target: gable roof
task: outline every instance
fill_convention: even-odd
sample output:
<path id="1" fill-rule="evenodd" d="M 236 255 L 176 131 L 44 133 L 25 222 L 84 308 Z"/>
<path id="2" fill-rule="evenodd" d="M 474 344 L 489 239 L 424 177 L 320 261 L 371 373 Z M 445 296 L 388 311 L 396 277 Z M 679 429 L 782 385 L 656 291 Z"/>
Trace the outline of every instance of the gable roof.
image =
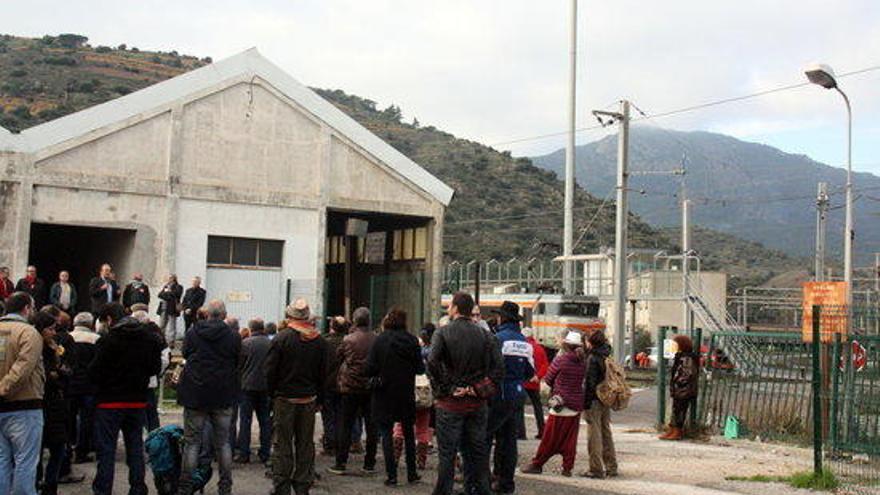
<path id="1" fill-rule="evenodd" d="M 109 101 L 27 129 L 16 135 L 0 128 L 0 149 L 27 152 L 35 152 L 155 109 L 243 75 L 259 77 L 370 154 L 443 204 L 448 205 L 454 193 L 451 188 L 340 110 L 261 55 L 254 47 L 241 53 Z"/>

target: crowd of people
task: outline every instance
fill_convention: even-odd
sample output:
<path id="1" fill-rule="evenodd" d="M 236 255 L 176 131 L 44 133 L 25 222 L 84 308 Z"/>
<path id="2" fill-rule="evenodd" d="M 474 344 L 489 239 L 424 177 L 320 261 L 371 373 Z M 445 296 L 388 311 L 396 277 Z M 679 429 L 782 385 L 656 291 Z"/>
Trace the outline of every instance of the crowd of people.
<path id="1" fill-rule="evenodd" d="M 121 290 L 108 264 L 89 283 L 90 311 L 69 315 L 77 306 L 77 293 L 65 271 L 47 292 L 34 267 L 13 287 L 7 270 L 0 268 L 0 284 L 4 305 L 0 326 L 0 493 L 56 495 L 59 484 L 85 481 L 74 469 L 75 464 L 97 462 L 92 492 L 99 495 L 112 493 L 118 435 L 122 434 L 131 495 L 147 494 L 144 435 L 160 427 L 156 393 L 180 336 L 183 365 L 170 378 L 183 412 L 183 448 L 177 494 L 190 495 L 197 484 L 198 466 L 216 459 L 219 494 L 232 494 L 234 463 L 251 463 L 251 428 L 254 414 L 260 430 L 256 458 L 265 465 L 276 495 L 307 494 L 321 476 L 315 469 L 315 423 L 318 412 L 322 421 L 321 453 L 335 459 L 327 474 L 374 473 L 381 445 L 386 486 L 398 485 L 398 462 L 403 456 L 407 483 L 417 483 L 432 451 L 437 457 L 436 495 L 450 495 L 458 479 L 468 494 L 514 493 L 518 460 L 517 440 L 525 438 L 524 405 L 533 404 L 540 447 L 520 471 L 538 475 L 551 456 L 562 455 L 562 476 L 573 476 L 581 417 L 588 422 L 589 469 L 580 474 L 593 478 L 616 477 L 618 469 L 608 407 L 596 393 L 605 378 L 607 357 L 612 352 L 603 332 L 567 331 L 559 336 L 559 351 L 550 363 L 544 349 L 522 325 L 519 307 L 508 300 L 485 321 L 469 293 L 456 293 L 438 327 L 426 322 L 417 332 L 405 311 L 393 306 L 379 322 L 372 322 L 370 308 L 357 308 L 349 318 L 329 317 L 326 333 L 320 331 L 306 299 L 296 300 L 285 309 L 285 317 L 278 325 L 255 318 L 242 328 L 220 300 L 209 300 L 197 277 L 185 292 L 172 274 L 159 292 L 158 323 L 149 315 L 150 290 L 139 273 Z M 694 371 L 687 341 L 681 340 L 682 356 L 673 368 L 674 423 L 666 439 L 678 439 L 691 401 L 692 384 L 676 377 Z M 550 390 L 546 423 L 540 383 Z M 352 452 L 363 453 L 361 469 L 350 466 Z M 186 329 L 179 337 L 175 322 L 182 314 Z"/>

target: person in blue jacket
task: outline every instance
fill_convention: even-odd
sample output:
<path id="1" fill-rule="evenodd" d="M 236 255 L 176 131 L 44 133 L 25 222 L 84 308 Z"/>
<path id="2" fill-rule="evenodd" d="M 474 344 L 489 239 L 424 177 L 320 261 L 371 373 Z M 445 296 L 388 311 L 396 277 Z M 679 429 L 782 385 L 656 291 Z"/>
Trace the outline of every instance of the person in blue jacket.
<path id="1" fill-rule="evenodd" d="M 493 470 L 495 482 L 492 488 L 493 493 L 510 494 L 515 492 L 514 475 L 518 460 L 517 441 L 518 408 L 524 393 L 523 383 L 531 379 L 534 373 L 533 349 L 521 332 L 519 305 L 510 301 L 504 301 L 498 310 L 493 310 L 498 322 L 495 336 L 503 358 L 505 372 L 503 381 L 496 395 L 490 402 L 487 442 L 490 447 L 494 442 Z"/>

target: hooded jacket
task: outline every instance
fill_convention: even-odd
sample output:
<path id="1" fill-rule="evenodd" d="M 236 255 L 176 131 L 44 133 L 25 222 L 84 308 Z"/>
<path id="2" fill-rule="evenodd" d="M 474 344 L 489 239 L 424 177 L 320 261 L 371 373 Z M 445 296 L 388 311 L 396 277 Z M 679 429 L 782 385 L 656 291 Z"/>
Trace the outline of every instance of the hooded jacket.
<path id="1" fill-rule="evenodd" d="M 524 391 L 523 386 L 524 382 L 531 379 L 535 372 L 534 370 L 533 349 L 521 332 L 519 322 L 504 322 L 497 327 L 496 338 L 503 358 L 505 370 L 503 381 L 496 398 L 503 400 L 520 400 Z"/>
<path id="2" fill-rule="evenodd" d="M 371 348 L 376 337 L 376 333 L 365 327 L 355 327 L 349 335 L 345 336 L 338 350 L 337 356 L 341 364 L 338 374 L 338 389 L 340 393 L 350 394 L 355 393 L 370 393 L 369 379 L 366 372 L 367 361 Z"/>
<path id="3" fill-rule="evenodd" d="M 124 317 L 113 325 L 106 335 L 97 340 L 94 359 L 88 367 L 88 376 L 97 388 L 96 403 L 99 407 L 104 404 L 106 408 L 116 404 L 141 405 L 146 403 L 150 377 L 159 373 L 161 369 L 161 340 L 149 332 L 143 324 L 131 317 Z"/>
<path id="4" fill-rule="evenodd" d="M 187 408 L 198 410 L 214 410 L 232 406 L 240 391 L 239 360 L 241 349 L 241 338 L 223 320 L 211 319 L 196 322 L 185 335 L 183 349 L 183 356 L 186 362 L 178 389 L 178 403 Z"/>
<path id="5" fill-rule="evenodd" d="M 588 352 L 586 363 L 586 369 L 584 385 L 584 409 L 588 410 L 593 401 L 598 400 L 596 389 L 605 379 L 605 359 L 611 355 L 611 348 L 607 343 L 593 349 Z"/>
<path id="6" fill-rule="evenodd" d="M 70 378 L 68 391 L 70 396 L 94 395 L 96 392 L 96 387 L 89 377 L 88 372 L 89 366 L 94 359 L 96 352 L 96 345 L 99 338 L 99 335 L 90 329 L 85 327 L 78 326 L 69 334 L 73 341 L 73 349 L 70 350 L 78 357 L 72 367 L 72 374 Z"/>
<path id="7" fill-rule="evenodd" d="M 326 342 L 311 324 L 298 324 L 280 331 L 271 343 L 266 361 L 266 371 L 268 392 L 272 398 L 307 399 L 314 397 L 317 404 L 323 404 L 325 378 L 330 369 L 329 349 Z"/>
<path id="8" fill-rule="evenodd" d="M 380 378 L 379 385 L 373 392 L 372 411 L 374 420 L 379 424 L 414 420 L 416 411 L 415 398 L 415 376 L 424 373 L 425 369 L 418 340 L 404 329 L 392 329 L 385 331 L 377 337 L 370 351 L 366 369 L 368 376 Z"/>

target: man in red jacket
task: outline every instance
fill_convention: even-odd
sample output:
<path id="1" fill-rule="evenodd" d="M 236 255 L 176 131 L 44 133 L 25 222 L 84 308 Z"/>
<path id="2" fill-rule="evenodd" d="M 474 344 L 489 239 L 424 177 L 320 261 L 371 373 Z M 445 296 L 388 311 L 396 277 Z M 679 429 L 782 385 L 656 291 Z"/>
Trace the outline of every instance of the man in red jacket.
<path id="1" fill-rule="evenodd" d="M 532 346 L 533 352 L 535 374 L 532 379 L 524 383 L 523 386 L 532 405 L 537 425 L 538 432 L 535 438 L 538 439 L 542 438 L 545 423 L 540 393 L 540 383 L 546 374 L 549 366 L 548 358 L 543 347 L 534 337 L 533 329 L 526 327 L 521 331 L 525 337 L 527 342 Z M 525 439 L 526 435 L 524 417 L 521 426 L 520 439 Z"/>

